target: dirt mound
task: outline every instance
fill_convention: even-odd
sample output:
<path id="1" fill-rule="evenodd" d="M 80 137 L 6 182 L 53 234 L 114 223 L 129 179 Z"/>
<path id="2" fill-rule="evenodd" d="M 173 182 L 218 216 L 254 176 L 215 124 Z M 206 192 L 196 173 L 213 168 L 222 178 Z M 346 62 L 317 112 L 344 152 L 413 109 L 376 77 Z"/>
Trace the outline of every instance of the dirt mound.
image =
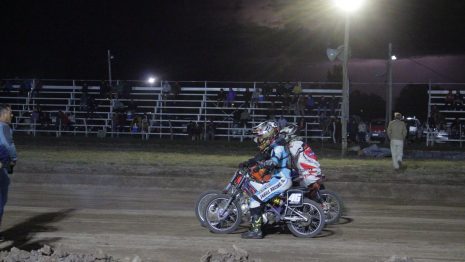
<path id="1" fill-rule="evenodd" d="M 41 249 L 29 251 L 30 252 L 13 247 L 10 251 L 4 251 L 0 252 L 0 261 L 28 261 L 33 262 L 38 261 L 42 261 L 79 262 L 89 262 L 93 261 L 104 262 L 112 262 L 121 261 L 114 258 L 103 253 L 100 249 L 95 252 L 97 254 L 83 254 L 71 253 L 60 247 L 55 248 L 45 245 Z M 141 262 L 140 258 L 137 256 L 127 261 L 136 262 Z"/>
<path id="2" fill-rule="evenodd" d="M 238 247 L 234 245 L 233 244 L 232 248 L 227 249 L 225 248 L 221 248 L 215 251 L 216 250 L 211 250 L 206 253 L 200 260 L 202 262 L 257 262 L 262 260 L 260 260 L 250 259 L 247 251 Z"/>

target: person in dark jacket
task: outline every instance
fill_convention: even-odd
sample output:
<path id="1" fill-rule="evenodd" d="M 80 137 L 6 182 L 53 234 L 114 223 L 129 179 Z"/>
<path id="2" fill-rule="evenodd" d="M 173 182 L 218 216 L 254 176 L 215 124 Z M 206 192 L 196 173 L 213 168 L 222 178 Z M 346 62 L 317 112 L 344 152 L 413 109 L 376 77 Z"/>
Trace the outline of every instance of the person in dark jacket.
<path id="1" fill-rule="evenodd" d="M 13 114 L 10 106 L 6 104 L 2 104 L 0 107 L 0 160 L 1 164 L 0 173 L 0 226 L 3 215 L 4 209 L 6 204 L 8 196 L 8 190 L 10 182 L 8 175 L 12 173 L 17 160 L 17 155 L 15 146 L 13 141 L 12 130 L 10 127 L 11 121 Z M 0 233 L 0 241 L 2 241 L 6 238 Z"/>

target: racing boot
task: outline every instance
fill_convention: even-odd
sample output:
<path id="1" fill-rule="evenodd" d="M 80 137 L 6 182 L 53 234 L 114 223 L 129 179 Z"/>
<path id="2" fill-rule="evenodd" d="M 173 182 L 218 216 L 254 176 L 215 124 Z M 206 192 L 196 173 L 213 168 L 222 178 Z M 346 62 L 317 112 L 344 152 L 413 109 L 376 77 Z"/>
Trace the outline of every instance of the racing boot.
<path id="1" fill-rule="evenodd" d="M 263 234 L 261 229 L 262 223 L 262 217 L 260 213 L 261 208 L 254 208 L 250 210 L 252 217 L 251 225 L 250 226 L 249 231 L 245 232 L 241 235 L 242 238 L 249 239 L 261 239 L 263 238 Z"/>

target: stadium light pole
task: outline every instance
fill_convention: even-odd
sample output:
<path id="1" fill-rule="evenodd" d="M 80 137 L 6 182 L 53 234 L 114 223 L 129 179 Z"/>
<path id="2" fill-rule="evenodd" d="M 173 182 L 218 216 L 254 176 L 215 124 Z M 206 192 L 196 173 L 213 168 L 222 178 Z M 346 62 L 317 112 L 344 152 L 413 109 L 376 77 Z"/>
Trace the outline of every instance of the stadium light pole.
<path id="1" fill-rule="evenodd" d="M 107 57 L 108 69 L 108 73 L 109 83 L 111 87 L 112 77 L 111 61 L 114 57 L 111 54 L 110 50 L 108 48 L 107 53 Z"/>
<path id="2" fill-rule="evenodd" d="M 392 119 L 392 113 L 393 109 L 392 104 L 393 106 L 392 87 L 392 63 L 397 59 L 395 55 L 392 54 L 392 43 L 389 43 L 388 48 L 387 69 L 387 79 L 388 85 L 386 97 L 386 127 L 388 124 Z"/>
<path id="3" fill-rule="evenodd" d="M 345 25 L 343 57 L 343 78 L 342 97 L 341 128 L 342 144 L 341 153 L 343 157 L 346 154 L 348 146 L 347 135 L 347 126 L 350 114 L 349 113 L 349 90 L 348 67 L 349 54 L 350 26 L 350 14 L 354 12 L 360 8 L 364 1 L 362 0 L 333 0 L 336 6 L 344 12 L 345 16 Z"/>

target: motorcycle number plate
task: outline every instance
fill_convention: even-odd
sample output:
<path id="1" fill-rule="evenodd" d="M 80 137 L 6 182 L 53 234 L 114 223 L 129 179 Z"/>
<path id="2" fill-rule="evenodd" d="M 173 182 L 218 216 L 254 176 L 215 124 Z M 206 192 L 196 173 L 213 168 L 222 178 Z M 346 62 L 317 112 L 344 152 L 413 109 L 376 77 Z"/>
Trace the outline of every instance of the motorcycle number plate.
<path id="1" fill-rule="evenodd" d="M 303 203 L 303 192 L 301 191 L 288 191 L 287 194 L 287 204 L 290 206 L 301 206 Z"/>

